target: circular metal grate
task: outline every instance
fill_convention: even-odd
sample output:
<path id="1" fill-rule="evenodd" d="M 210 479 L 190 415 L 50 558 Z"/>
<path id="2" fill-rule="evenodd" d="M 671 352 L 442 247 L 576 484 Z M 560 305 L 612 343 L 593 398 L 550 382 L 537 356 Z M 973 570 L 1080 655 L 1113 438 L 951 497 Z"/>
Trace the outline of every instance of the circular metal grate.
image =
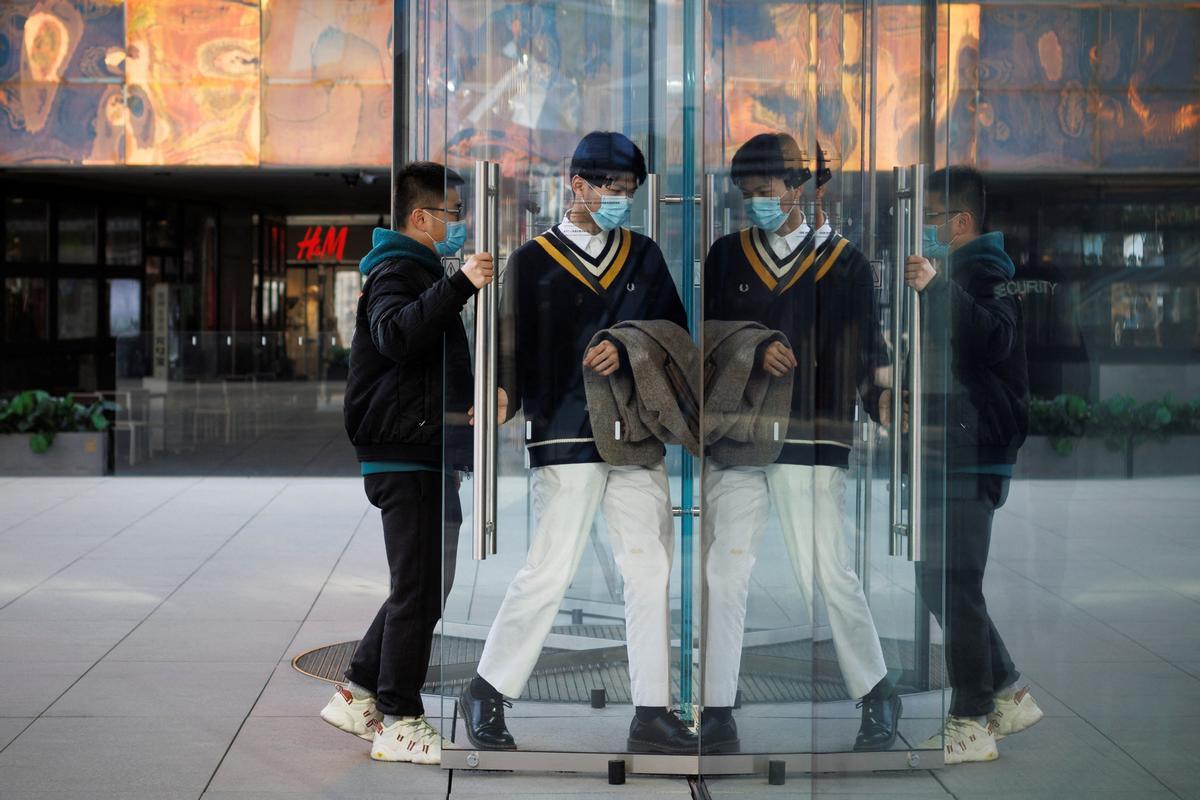
<path id="1" fill-rule="evenodd" d="M 749 647 L 744 650 L 739 687 L 742 704 L 848 700 L 831 641 L 806 641 Z M 533 702 L 589 703 L 591 689 L 605 688 L 609 703 L 631 703 L 628 666 L 622 626 L 581 626 L 558 626 L 554 632 L 613 640 L 614 646 L 582 651 L 545 648 L 521 698 Z M 423 691 L 431 694 L 456 695 L 471 678 L 484 646 L 482 640 L 435 635 L 433 646 L 435 666 L 431 667 Z M 340 682 L 359 642 L 349 641 L 316 648 L 293 658 L 293 667 L 301 673 L 328 682 Z M 882 640 L 883 649 L 893 663 L 898 659 L 908 675 L 915 658 L 912 642 Z M 902 692 L 945 687 L 940 645 L 932 646 L 930 687 L 918 687 L 899 682 Z M 678 670 L 672 670 L 672 690 L 679 694 Z"/>

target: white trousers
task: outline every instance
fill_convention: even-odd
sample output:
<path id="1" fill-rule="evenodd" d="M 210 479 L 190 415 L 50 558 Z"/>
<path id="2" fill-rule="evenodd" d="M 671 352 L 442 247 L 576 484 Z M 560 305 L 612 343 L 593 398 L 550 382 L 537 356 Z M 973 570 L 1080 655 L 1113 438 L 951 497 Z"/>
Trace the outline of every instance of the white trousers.
<path id="1" fill-rule="evenodd" d="M 704 704 L 717 707 L 735 704 L 749 587 L 759 542 L 767 523 L 771 504 L 775 504 L 788 554 L 812 622 L 814 579 L 827 607 L 834 644 L 846 687 L 851 697 L 863 697 L 885 676 L 887 670 L 872 615 L 860 582 L 852 566 L 843 533 L 842 508 L 846 470 L 833 467 L 778 464 L 765 467 L 723 467 L 709 462 L 704 466 L 702 539 L 704 574 L 708 596 L 704 661 Z"/>
<path id="2" fill-rule="evenodd" d="M 662 463 L 653 468 L 614 467 L 602 462 L 541 467 L 533 470 L 533 502 L 536 524 L 526 561 L 511 582 L 488 635 L 477 673 L 505 696 L 519 697 L 526 685 L 585 550 L 597 509 L 601 507 L 611 538 L 614 557 L 624 581 L 626 631 L 633 703 L 645 706 L 670 705 L 669 658 L 669 583 L 673 559 L 674 533 L 667 474 Z"/>

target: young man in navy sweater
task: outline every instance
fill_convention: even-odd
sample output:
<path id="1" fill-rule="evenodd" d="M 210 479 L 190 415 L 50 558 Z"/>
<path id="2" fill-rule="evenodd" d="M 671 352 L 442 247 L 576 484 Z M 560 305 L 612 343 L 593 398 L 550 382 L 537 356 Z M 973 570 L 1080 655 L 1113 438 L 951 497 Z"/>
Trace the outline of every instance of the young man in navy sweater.
<path id="1" fill-rule="evenodd" d="M 584 388 L 584 369 L 606 376 L 626 367 L 619 351 L 610 341 L 589 349 L 594 334 L 624 320 L 668 320 L 686 328 L 686 314 L 662 254 L 654 242 L 626 228 L 631 198 L 646 176 L 645 158 L 633 142 L 618 132 L 591 132 L 580 142 L 570 164 L 572 204 L 561 222 L 516 250 L 508 261 L 503 295 L 500 380 L 512 412 L 523 408 L 526 422 L 525 439 L 532 471 L 536 528 L 525 563 L 513 579 L 491 628 L 474 680 L 462 691 L 460 706 L 469 740 L 479 748 L 512 749 L 517 746 L 504 721 L 505 696 L 519 697 L 526 684 L 585 549 L 596 511 L 602 508 L 613 543 L 614 556 L 624 578 L 626 628 L 633 699 L 636 709 L 626 745 L 633 751 L 696 753 L 696 737 L 668 707 L 671 703 L 669 672 L 670 618 L 668 587 L 673 559 L 674 530 L 666 470 L 661 462 L 653 467 L 613 467 L 602 461 L 594 441 Z"/>
<path id="2" fill-rule="evenodd" d="M 757 547 L 773 505 L 777 511 L 787 550 L 808 609 L 813 607 L 814 587 L 821 589 L 842 676 L 850 697 L 861 698 L 862 716 L 856 750 L 886 750 L 896 739 L 902 704 L 891 683 L 870 607 L 849 558 L 844 535 L 842 507 L 858 399 L 875 416 L 891 399 L 877 383 L 877 371 L 888 362 L 881 339 L 871 268 L 860 251 L 821 220 L 811 229 L 801 212 L 802 189 L 811 176 L 795 139 L 785 133 L 764 133 L 746 142 L 731 159 L 731 179 L 741 190 L 751 227 L 722 237 L 711 248 L 705 263 L 705 320 L 754 321 L 785 335 L 789 345 L 774 340 L 757 357 L 760 369 L 777 378 L 795 372 L 789 425 L 776 435 L 784 440 L 779 458 L 767 465 L 721 465 L 708 458 L 705 466 L 703 527 L 704 573 L 709 594 L 702 743 L 706 752 L 736 751 L 740 744 L 732 712 L 737 688 L 748 593 Z"/>
<path id="3" fill-rule="evenodd" d="M 395 231 L 379 228 L 373 232 L 373 248 L 359 265 L 366 279 L 359 300 L 345 399 L 345 426 L 359 458 L 368 500 L 381 510 L 391 592 L 359 644 L 341 685 L 320 714 L 328 723 L 372 742 L 371 755 L 374 760 L 440 764 L 442 737 L 425 719 L 420 691 L 429 665 L 433 632 L 453 580 L 455 547 L 462 518 L 458 494 L 448 468 L 470 464 L 470 438 L 466 422 L 472 395 L 472 373 L 466 333 L 459 315 L 465 304 L 494 277 L 491 254 L 473 254 L 460 271 L 447 276 L 440 258 L 455 255 L 467 238 L 459 175 L 437 163 L 421 162 L 406 165 L 396 177 L 394 202 L 400 227 Z"/>

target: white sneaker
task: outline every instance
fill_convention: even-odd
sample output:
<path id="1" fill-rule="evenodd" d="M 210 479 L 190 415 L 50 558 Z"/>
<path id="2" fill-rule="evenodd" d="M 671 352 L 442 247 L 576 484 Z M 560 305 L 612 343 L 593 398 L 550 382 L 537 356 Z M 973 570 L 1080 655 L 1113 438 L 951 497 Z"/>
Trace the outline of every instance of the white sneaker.
<path id="1" fill-rule="evenodd" d="M 1044 713 L 1029 692 L 1027 685 L 1018 691 L 1010 698 L 995 697 L 995 710 L 988 715 L 988 724 L 997 741 L 1009 735 L 1015 734 L 1030 728 L 1044 717 Z"/>
<path id="2" fill-rule="evenodd" d="M 377 728 L 381 728 L 382 714 L 377 710 L 374 696 L 358 701 L 349 690 L 339 684 L 333 696 L 320 713 L 321 719 L 341 730 L 373 742 Z"/>
<path id="3" fill-rule="evenodd" d="M 428 723 L 425 716 L 412 719 L 398 721 L 390 726 L 380 728 L 375 734 L 371 751 L 371 758 L 378 761 L 401 762 L 410 762 L 416 764 L 441 764 L 442 738 L 439 732 Z"/>
<path id="4" fill-rule="evenodd" d="M 935 749 L 942 745 L 945 752 L 945 764 L 950 765 L 968 762 L 982 762 L 996 760 L 999 756 L 995 738 L 990 729 L 970 719 L 948 716 L 942 732 L 934 735 L 920 744 L 919 749 Z"/>

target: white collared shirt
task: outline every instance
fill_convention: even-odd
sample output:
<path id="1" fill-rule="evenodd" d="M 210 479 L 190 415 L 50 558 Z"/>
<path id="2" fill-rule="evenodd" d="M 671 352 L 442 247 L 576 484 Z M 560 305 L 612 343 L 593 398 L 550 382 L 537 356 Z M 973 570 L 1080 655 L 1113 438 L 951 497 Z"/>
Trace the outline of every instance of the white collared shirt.
<path id="1" fill-rule="evenodd" d="M 795 251 L 809 234 L 810 229 L 807 223 L 803 223 L 785 236 L 780 236 L 773 232 L 767 234 L 767 240 L 776 256 L 781 259 Z M 768 267 L 779 276 L 787 269 L 786 265 L 782 267 L 772 262 Z"/>
<path id="2" fill-rule="evenodd" d="M 830 224 L 827 220 L 821 227 L 816 230 L 815 235 L 815 246 L 820 247 L 832 234 L 832 229 Z"/>
<path id="3" fill-rule="evenodd" d="M 609 232 L 601 230 L 598 234 L 591 234 L 579 227 L 570 220 L 566 215 L 559 226 L 559 230 L 575 245 L 594 258 L 598 256 L 603 250 L 608 241 Z M 598 277 L 603 270 L 603 265 L 595 265 L 585 262 L 590 272 Z"/>

